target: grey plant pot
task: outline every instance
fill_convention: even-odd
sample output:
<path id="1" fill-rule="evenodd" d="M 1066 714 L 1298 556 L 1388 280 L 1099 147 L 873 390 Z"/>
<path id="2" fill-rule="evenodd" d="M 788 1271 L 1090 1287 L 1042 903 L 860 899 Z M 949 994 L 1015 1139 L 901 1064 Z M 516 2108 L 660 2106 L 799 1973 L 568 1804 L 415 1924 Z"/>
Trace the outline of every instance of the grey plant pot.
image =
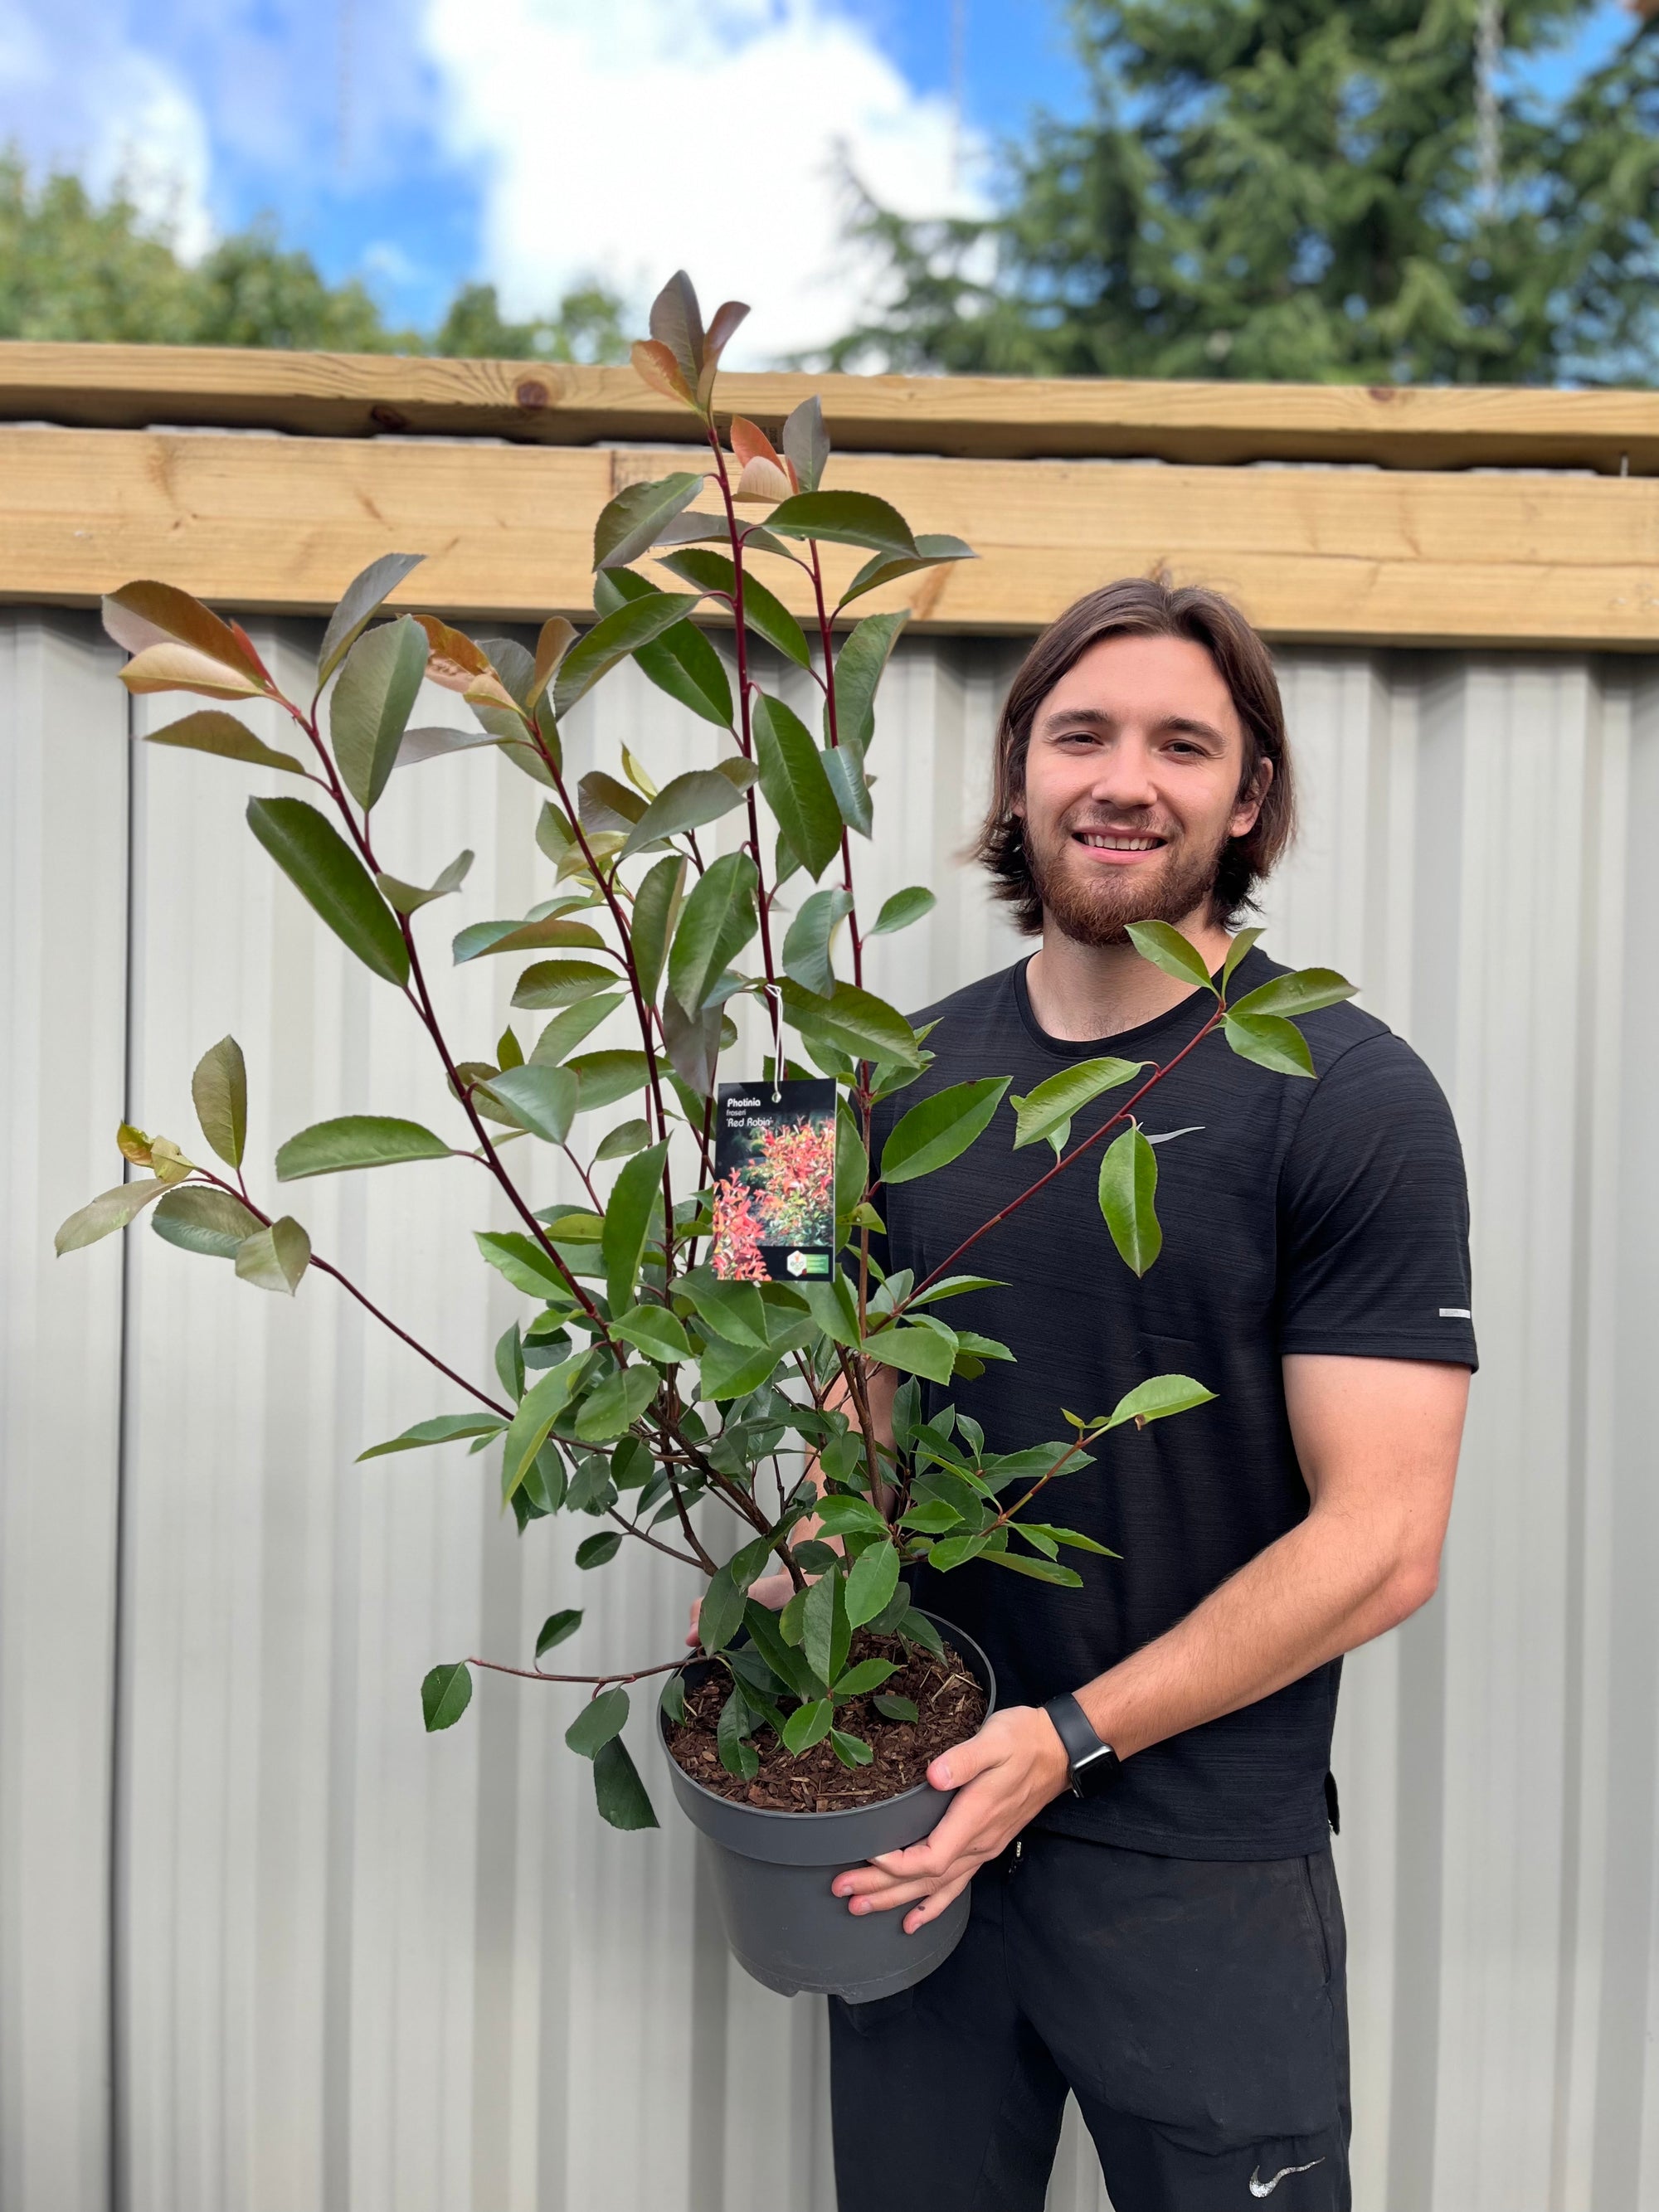
<path id="1" fill-rule="evenodd" d="M 727 1941 L 737 1960 L 755 1979 L 781 1994 L 831 1993 L 856 2004 L 895 1993 L 923 1979 L 948 1957 L 965 1930 L 970 1905 L 966 1890 L 946 1911 L 912 1936 L 903 1933 L 903 1909 L 854 1917 L 830 1887 L 837 1872 L 922 1840 L 939 1822 L 953 1796 L 921 1783 L 892 1797 L 866 1807 L 817 1814 L 783 1812 L 734 1802 L 696 1783 L 675 1760 L 664 1741 L 664 1751 L 678 1805 L 699 1832 L 700 1849 L 712 1878 Z M 927 1614 L 978 1677 L 994 1710 L 996 1685 L 988 1660 L 975 1642 L 945 1620 Z"/>

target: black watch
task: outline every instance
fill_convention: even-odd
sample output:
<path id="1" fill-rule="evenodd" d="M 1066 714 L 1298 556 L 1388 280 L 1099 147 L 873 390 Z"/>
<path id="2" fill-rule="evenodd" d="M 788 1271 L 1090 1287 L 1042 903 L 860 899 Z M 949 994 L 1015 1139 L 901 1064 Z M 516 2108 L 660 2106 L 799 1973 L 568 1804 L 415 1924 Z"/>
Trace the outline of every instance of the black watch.
<path id="1" fill-rule="evenodd" d="M 1074 1695 L 1064 1693 L 1048 1700 L 1043 1707 L 1060 1736 L 1069 1763 L 1072 1792 L 1080 1799 L 1092 1798 L 1109 1787 L 1122 1765 L 1116 1752 L 1099 1738 Z"/>

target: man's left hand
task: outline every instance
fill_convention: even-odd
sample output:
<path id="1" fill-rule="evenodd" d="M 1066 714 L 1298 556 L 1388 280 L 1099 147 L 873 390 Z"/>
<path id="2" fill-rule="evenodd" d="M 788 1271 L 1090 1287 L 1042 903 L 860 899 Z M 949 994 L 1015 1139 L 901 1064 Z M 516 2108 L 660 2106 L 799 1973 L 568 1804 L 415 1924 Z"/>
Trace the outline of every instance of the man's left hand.
<path id="1" fill-rule="evenodd" d="M 833 1893 L 848 1899 L 854 1915 L 892 1909 L 921 1900 L 904 1918 L 905 1931 L 912 1934 L 947 1909 L 984 1863 L 994 1857 L 1069 1784 L 1067 1756 L 1051 1720 L 1042 1708 L 1021 1706 L 994 1713 L 974 1737 L 941 1754 L 929 1766 L 927 1779 L 934 1788 L 959 1793 L 926 1840 L 836 1877 Z"/>

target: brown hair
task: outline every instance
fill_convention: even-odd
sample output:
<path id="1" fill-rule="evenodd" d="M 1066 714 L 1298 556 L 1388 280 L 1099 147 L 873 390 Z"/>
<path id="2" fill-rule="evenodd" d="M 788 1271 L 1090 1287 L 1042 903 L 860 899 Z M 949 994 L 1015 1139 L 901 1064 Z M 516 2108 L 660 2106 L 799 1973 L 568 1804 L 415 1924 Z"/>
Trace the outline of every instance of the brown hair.
<path id="1" fill-rule="evenodd" d="M 1077 599 L 1039 636 L 1016 673 L 999 720 L 991 803 L 972 855 L 994 876 L 996 895 L 1012 908 L 1018 928 L 1030 935 L 1041 931 L 1043 910 L 1025 856 L 1022 821 L 1013 806 L 1023 790 L 1026 755 L 1037 710 L 1052 690 L 1089 647 L 1117 635 L 1166 636 L 1196 642 L 1206 650 L 1227 687 L 1244 728 L 1245 750 L 1240 797 L 1254 788 L 1263 761 L 1272 763 L 1272 775 L 1254 827 L 1224 847 L 1213 894 L 1214 918 L 1227 926 L 1254 904 L 1255 889 L 1282 857 L 1295 831 L 1294 783 L 1279 688 L 1267 646 L 1235 605 L 1218 592 L 1199 586 L 1172 588 L 1159 578 L 1126 578 Z"/>

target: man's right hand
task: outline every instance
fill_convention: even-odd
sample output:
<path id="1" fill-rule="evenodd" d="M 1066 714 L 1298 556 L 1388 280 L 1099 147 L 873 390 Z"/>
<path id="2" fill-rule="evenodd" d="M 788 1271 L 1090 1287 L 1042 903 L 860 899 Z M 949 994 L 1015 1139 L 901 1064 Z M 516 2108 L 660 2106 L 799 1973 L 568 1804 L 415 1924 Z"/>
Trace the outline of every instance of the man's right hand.
<path id="1" fill-rule="evenodd" d="M 755 1582 L 749 1589 L 748 1596 L 774 1611 L 781 1611 L 793 1594 L 793 1585 L 788 1574 L 780 1570 Z M 698 1632 L 701 1601 L 693 1601 L 690 1611 L 690 1627 L 686 1640 L 688 1646 L 696 1647 L 701 1640 Z"/>

